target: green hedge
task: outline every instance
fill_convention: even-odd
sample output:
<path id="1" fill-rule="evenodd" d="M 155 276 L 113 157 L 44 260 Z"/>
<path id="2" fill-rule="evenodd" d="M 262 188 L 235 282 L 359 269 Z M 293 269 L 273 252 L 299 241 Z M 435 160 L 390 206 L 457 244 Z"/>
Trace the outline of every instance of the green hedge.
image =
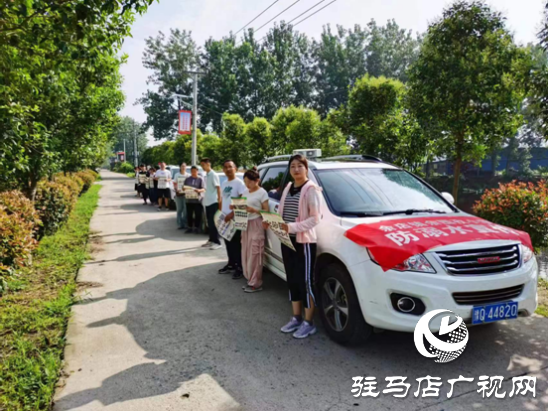
<path id="1" fill-rule="evenodd" d="M 76 275 L 86 258 L 86 245 L 89 234 L 89 224 L 98 200 L 99 185 L 95 185 L 79 198 L 67 223 L 52 236 L 44 236 L 35 252 L 34 260 L 30 266 L 22 268 L 19 275 L 8 280 L 10 292 L 5 294 L 0 300 L 0 410 L 21 411 L 33 410 L 38 411 L 51 411 L 53 397 L 62 366 L 62 356 L 65 344 L 65 333 L 76 286 Z"/>
<path id="2" fill-rule="evenodd" d="M 38 184 L 34 203 L 30 201 L 19 191 L 13 190 L 0 193 L 0 296 L 6 288 L 6 279 L 19 269 L 29 264 L 38 240 L 44 236 L 54 234 L 68 218 L 75 204 L 81 193 L 89 189 L 98 176 L 95 172 L 89 170 L 76 173 L 57 174 L 50 180 L 41 180 Z"/>
<path id="3" fill-rule="evenodd" d="M 33 250 L 35 249 L 37 243 L 34 237 L 37 229 L 41 226 L 41 222 L 32 202 L 23 195 L 20 191 L 14 190 L 0 193 L 0 279 L 4 278 L 15 269 L 22 267 L 30 263 Z M 4 281 L 0 280 L 0 295 L 5 287 Z"/>
<path id="4" fill-rule="evenodd" d="M 527 232 L 530 236 L 534 247 L 537 249 L 548 246 L 548 188 L 543 180 L 536 184 L 519 182 L 515 181 L 507 184 L 500 184 L 499 188 L 486 191 L 474 207 L 475 214 L 490 221 Z"/>
<path id="5" fill-rule="evenodd" d="M 115 166 L 114 171 L 126 174 L 132 172 L 134 172 L 134 167 L 131 163 L 125 162 L 121 162 L 123 163 L 117 163 Z"/>

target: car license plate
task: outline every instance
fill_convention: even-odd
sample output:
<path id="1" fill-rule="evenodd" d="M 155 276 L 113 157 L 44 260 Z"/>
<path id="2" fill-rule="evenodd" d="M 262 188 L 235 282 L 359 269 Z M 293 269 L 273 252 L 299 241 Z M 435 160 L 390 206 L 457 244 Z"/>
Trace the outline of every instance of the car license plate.
<path id="1" fill-rule="evenodd" d="M 479 306 L 473 307 L 472 314 L 472 324 L 478 324 L 487 323 L 509 319 L 516 319 L 518 315 L 518 303 L 513 301 L 506 302 L 483 306 Z"/>

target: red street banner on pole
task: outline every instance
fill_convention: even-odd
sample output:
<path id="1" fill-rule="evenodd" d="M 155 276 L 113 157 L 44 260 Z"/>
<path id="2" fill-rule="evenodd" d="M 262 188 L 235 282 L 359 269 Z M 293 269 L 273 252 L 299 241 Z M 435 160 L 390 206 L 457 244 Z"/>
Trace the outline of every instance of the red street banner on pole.
<path id="1" fill-rule="evenodd" d="M 414 255 L 423 253 L 435 247 L 471 241 L 500 239 L 505 240 L 516 240 L 533 250 L 533 248 L 529 234 L 507 227 L 495 224 L 477 217 L 468 216 L 464 217 L 448 216 L 446 217 L 423 217 L 388 220 L 370 224 L 361 224 L 345 232 L 346 237 L 357 244 L 368 248 L 375 261 L 386 271 L 395 267 Z"/>
<path id="2" fill-rule="evenodd" d="M 187 134 L 185 135 L 191 134 L 191 120 L 192 112 L 187 110 L 180 110 L 179 113 L 179 122 L 178 133 L 181 134 Z"/>

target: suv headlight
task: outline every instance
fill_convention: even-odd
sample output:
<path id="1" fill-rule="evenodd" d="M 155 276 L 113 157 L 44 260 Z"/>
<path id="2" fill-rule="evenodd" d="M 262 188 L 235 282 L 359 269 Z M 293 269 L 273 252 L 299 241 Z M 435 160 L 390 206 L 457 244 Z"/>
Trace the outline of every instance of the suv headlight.
<path id="1" fill-rule="evenodd" d="M 520 244 L 520 248 L 521 254 L 522 264 L 524 264 L 531 260 L 534 256 L 534 252 L 528 247 L 522 244 Z"/>
<path id="2" fill-rule="evenodd" d="M 404 261 L 404 262 L 394 267 L 393 269 L 399 271 L 410 271 L 430 273 L 436 273 L 435 269 L 432 266 L 423 254 L 417 254 Z"/>
<path id="3" fill-rule="evenodd" d="M 417 254 L 404 261 L 403 263 L 399 264 L 391 269 L 398 271 L 410 271 L 432 273 L 436 273 L 435 269 L 431 265 L 423 254 Z M 374 258 L 370 251 L 366 248 L 368 254 L 372 262 L 378 265 L 378 262 Z"/>

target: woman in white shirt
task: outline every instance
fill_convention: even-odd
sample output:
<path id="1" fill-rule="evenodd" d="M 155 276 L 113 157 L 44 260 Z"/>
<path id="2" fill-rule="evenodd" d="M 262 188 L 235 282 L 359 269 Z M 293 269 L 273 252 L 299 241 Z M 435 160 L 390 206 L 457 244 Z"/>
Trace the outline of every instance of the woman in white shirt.
<path id="1" fill-rule="evenodd" d="M 247 188 L 243 195 L 247 200 L 248 223 L 247 227 L 247 231 L 242 231 L 242 263 L 243 273 L 247 281 L 247 286 L 244 287 L 244 291 L 248 293 L 253 293 L 262 290 L 263 258 L 264 253 L 265 231 L 262 225 L 262 219 L 259 211 L 269 211 L 268 194 L 264 189 L 260 187 L 260 176 L 255 167 L 244 174 L 244 182 Z"/>

